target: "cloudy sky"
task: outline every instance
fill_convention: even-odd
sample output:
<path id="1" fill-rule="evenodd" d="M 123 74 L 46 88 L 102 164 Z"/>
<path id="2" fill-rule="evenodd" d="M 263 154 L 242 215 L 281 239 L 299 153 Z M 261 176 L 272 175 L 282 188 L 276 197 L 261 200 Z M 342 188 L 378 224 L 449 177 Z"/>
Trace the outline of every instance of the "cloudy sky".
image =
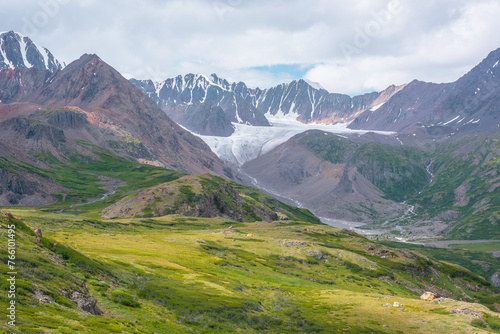
<path id="1" fill-rule="evenodd" d="M 0 31 L 14 30 L 29 36 L 36 42 L 48 48 L 57 58 L 68 63 L 85 53 L 95 53 L 127 77 L 159 80 L 185 73 L 217 74 L 231 81 L 244 81 L 250 86 L 263 88 L 295 79 L 304 78 L 317 82 L 331 92 L 354 94 L 375 90 L 382 90 L 391 84 L 402 84 L 415 79 L 436 82 L 454 81 L 486 57 L 489 52 L 500 47 L 500 0 L 355 0 L 351 1 L 329 0 L 136 0 L 0 0 Z"/>

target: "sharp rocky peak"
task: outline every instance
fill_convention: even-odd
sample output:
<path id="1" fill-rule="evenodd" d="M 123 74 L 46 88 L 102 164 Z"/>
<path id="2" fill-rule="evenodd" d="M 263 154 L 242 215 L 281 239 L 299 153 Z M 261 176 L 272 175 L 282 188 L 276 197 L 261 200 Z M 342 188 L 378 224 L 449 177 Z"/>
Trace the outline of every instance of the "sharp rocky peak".
<path id="1" fill-rule="evenodd" d="M 7 69 L 13 69 L 17 68 L 21 69 L 28 68 L 35 68 L 48 70 L 54 72 L 63 68 L 63 64 L 55 58 L 49 50 L 35 43 L 28 37 L 13 31 L 0 33 L 0 70 Z"/>

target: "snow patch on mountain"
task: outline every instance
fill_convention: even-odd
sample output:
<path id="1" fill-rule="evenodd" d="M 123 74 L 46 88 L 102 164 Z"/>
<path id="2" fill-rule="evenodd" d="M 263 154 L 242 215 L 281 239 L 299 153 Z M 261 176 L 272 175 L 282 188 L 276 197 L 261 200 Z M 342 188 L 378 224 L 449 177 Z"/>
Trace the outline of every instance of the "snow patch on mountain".
<path id="1" fill-rule="evenodd" d="M 370 109 L 371 111 L 375 111 L 377 110 L 385 104 L 385 102 L 382 103 L 371 108 Z"/>

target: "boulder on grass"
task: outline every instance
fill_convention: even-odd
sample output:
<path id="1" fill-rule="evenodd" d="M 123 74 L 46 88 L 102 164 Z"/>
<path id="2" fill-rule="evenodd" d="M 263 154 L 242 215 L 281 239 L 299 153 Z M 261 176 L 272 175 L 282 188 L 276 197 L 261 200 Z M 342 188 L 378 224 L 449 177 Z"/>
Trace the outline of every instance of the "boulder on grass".
<path id="1" fill-rule="evenodd" d="M 424 300 L 425 301 L 432 301 L 441 297 L 438 294 L 431 292 L 428 291 L 421 295 L 420 299 Z"/>

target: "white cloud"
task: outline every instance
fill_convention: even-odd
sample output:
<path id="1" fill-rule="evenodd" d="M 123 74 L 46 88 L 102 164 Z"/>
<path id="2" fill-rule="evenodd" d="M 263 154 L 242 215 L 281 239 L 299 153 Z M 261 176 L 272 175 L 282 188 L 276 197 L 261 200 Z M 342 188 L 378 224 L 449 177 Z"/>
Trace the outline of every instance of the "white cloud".
<path id="1" fill-rule="evenodd" d="M 436 13 L 437 9 L 429 5 L 430 2 L 420 1 L 416 7 L 406 7 L 401 16 L 394 20 L 395 29 L 390 25 L 383 29 L 379 35 L 373 37 L 369 46 L 365 48 L 358 48 L 359 52 L 349 60 L 338 58 L 316 66 L 304 76 L 308 79 L 319 82 L 328 90 L 350 94 L 373 90 L 381 90 L 392 84 L 400 84 L 409 82 L 414 79 L 436 82 L 450 82 L 457 79 L 486 57 L 489 52 L 500 47 L 500 40 L 494 32 L 500 30 L 500 3 L 493 1 L 467 3 L 455 8 L 443 6 L 442 11 Z M 384 40 L 384 35 L 387 30 L 388 35 L 395 34 L 395 38 L 391 36 L 388 40 Z M 434 26 L 431 29 L 425 26 L 425 21 Z M 385 46 L 380 50 L 380 43 Z"/>
<path id="2" fill-rule="evenodd" d="M 313 68 L 304 77 L 318 82 L 330 91 L 352 94 L 369 90 L 381 90 L 393 83 L 400 84 L 414 79 L 441 82 L 454 80 L 478 63 L 488 52 L 500 47 L 497 33 L 500 28 L 500 4 L 493 0 L 480 0 L 473 2 L 466 0 L 360 0 L 348 2 L 333 0 L 278 0 L 274 1 L 254 0 L 168 0 L 146 0 L 139 2 L 131 0 L 37 0 L 18 2 L 1 0 L 0 30 L 21 30 L 38 15 L 48 14 L 48 21 L 37 27 L 31 38 L 49 49 L 65 62 L 70 62 L 84 53 L 96 53 L 103 59 L 126 75 L 141 78 L 161 79 L 190 72 L 209 74 L 215 72 L 220 76 L 237 81 L 246 81 L 252 86 L 264 87 L 295 79 L 285 74 L 251 70 L 255 67 L 283 64 L 302 64 Z M 47 4 L 59 4 L 56 13 L 47 13 L 44 9 Z M 345 58 L 345 45 L 353 46 L 356 51 Z M 386 14 L 396 4 L 400 7 L 387 18 Z M 368 41 L 363 41 L 362 34 L 368 36 Z"/>

